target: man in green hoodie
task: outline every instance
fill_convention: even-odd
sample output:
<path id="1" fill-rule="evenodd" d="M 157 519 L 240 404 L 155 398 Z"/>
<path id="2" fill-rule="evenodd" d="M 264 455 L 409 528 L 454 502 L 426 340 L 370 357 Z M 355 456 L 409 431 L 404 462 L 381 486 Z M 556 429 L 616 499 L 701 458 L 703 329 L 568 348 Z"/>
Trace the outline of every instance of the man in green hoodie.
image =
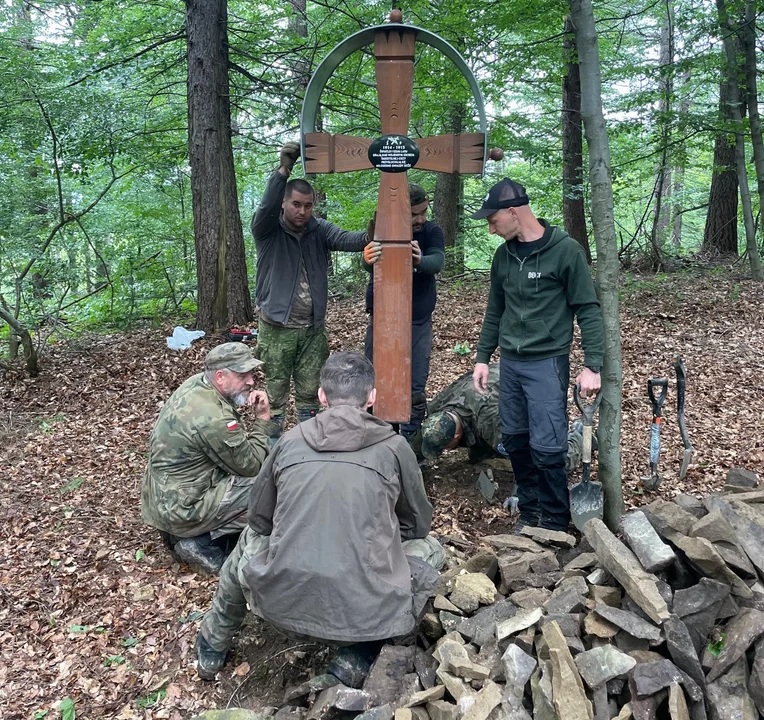
<path id="1" fill-rule="evenodd" d="M 565 465 L 567 450 L 567 394 L 570 374 L 569 355 L 575 317 L 581 330 L 585 366 L 575 379 L 585 397 L 600 390 L 604 349 L 602 313 L 582 247 L 562 230 L 534 217 L 524 186 L 506 178 L 492 187 L 473 219 L 487 218 L 489 231 L 507 241 L 497 249 L 492 263 L 489 296 L 478 344 L 473 380 L 477 391 L 487 390 L 490 358 L 497 346 L 500 350 L 499 410 L 502 442 L 509 455 L 517 483 L 520 513 L 517 529 L 529 525 L 564 531 L 570 523 L 570 508 Z"/>

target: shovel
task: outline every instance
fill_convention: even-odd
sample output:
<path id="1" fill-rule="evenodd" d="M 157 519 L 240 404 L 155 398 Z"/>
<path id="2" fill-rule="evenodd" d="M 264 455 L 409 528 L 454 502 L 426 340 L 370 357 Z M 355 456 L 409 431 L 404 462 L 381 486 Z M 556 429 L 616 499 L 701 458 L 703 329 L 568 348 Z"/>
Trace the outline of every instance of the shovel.
<path id="1" fill-rule="evenodd" d="M 679 475 L 680 481 L 685 477 L 692 458 L 693 448 L 689 438 L 685 423 L 684 412 L 685 394 L 686 376 L 684 364 L 681 357 L 677 356 L 674 367 L 676 372 L 677 394 L 677 419 L 684 447 L 683 459 Z"/>
<path id="2" fill-rule="evenodd" d="M 666 398 L 668 387 L 668 380 L 664 378 L 650 378 L 648 382 L 648 393 L 652 406 L 653 417 L 651 426 L 649 455 L 650 461 L 650 475 L 641 479 L 646 490 L 651 491 L 657 490 L 663 480 L 658 472 L 658 466 L 660 455 L 660 429 L 662 418 L 661 414 L 663 404 Z M 660 393 L 656 395 L 655 389 L 660 387 Z"/>
<path id="3" fill-rule="evenodd" d="M 590 519 L 603 517 L 603 495 L 601 483 L 590 481 L 590 471 L 592 451 L 593 418 L 600 404 L 602 395 L 599 391 L 590 404 L 582 404 L 579 385 L 574 386 L 574 397 L 576 405 L 583 417 L 582 480 L 570 487 L 570 506 L 572 519 L 577 529 L 583 531 L 584 524 Z"/>

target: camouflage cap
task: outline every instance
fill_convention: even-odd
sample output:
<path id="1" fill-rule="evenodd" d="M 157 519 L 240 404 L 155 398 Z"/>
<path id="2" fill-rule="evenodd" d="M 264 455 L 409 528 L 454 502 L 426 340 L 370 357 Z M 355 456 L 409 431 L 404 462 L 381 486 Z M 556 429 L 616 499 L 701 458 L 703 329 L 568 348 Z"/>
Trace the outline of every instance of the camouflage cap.
<path id="1" fill-rule="evenodd" d="M 430 416 L 425 422 L 422 427 L 422 454 L 429 459 L 434 459 L 438 457 L 449 443 L 453 440 L 457 430 L 456 423 L 451 415 L 445 412 L 438 412 Z"/>
<path id="2" fill-rule="evenodd" d="M 210 351 L 206 357 L 205 362 L 205 369 L 213 371 L 226 369 L 241 373 L 245 373 L 250 371 L 263 364 L 263 362 L 254 358 L 251 349 L 243 343 L 237 342 L 229 342 L 217 346 Z"/>

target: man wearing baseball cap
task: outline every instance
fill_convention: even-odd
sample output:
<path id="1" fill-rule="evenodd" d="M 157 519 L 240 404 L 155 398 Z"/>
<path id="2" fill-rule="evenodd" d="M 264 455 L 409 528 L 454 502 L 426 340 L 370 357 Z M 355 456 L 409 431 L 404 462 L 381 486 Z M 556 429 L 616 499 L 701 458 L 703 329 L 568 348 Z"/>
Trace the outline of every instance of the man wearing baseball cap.
<path id="1" fill-rule="evenodd" d="M 487 218 L 489 232 L 505 239 L 495 254 L 491 269 L 491 281 L 485 316 L 478 343 L 473 379 L 476 390 L 486 391 L 489 379 L 489 362 L 496 347 L 500 349 L 499 409 L 502 443 L 511 461 L 518 489 L 520 515 L 517 528 L 527 525 L 565 531 L 570 523 L 570 506 L 565 468 L 567 453 L 567 396 L 570 372 L 569 361 L 574 316 L 580 326 L 585 365 L 576 378 L 584 397 L 600 391 L 600 372 L 604 355 L 603 318 L 582 246 L 563 231 L 534 216 L 524 187 L 506 177 L 491 188 L 473 219 Z"/>
<path id="2" fill-rule="evenodd" d="M 253 371 L 263 363 L 253 357 L 250 348 L 241 343 L 231 342 L 214 347 L 205 358 L 205 370 L 185 381 L 163 406 L 150 437 L 148 458 L 141 498 L 141 514 L 144 522 L 158 529 L 178 560 L 210 573 L 217 573 L 225 560 L 226 535 L 236 535 L 245 527 L 250 488 L 267 455 L 272 431 L 267 393 L 255 389 Z M 245 429 L 237 407 L 254 406 L 257 419 L 248 433 Z"/>

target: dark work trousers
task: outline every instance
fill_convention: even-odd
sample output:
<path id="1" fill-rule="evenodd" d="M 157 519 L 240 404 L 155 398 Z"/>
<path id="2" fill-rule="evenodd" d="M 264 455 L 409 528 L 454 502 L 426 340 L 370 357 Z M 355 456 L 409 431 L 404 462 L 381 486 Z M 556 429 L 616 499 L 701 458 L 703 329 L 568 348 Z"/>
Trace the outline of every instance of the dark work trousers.
<path id="1" fill-rule="evenodd" d="M 567 393 L 569 381 L 569 356 L 563 355 L 543 360 L 518 361 L 501 358 L 499 404 L 500 423 L 504 447 L 509 455 L 516 481 L 521 522 L 556 530 L 567 530 L 570 520 L 570 508 L 566 469 L 567 441 Z"/>
<path id="2" fill-rule="evenodd" d="M 412 324 L 411 373 L 411 416 L 408 423 L 401 424 L 400 429 L 401 434 L 408 439 L 418 431 L 424 420 L 427 408 L 425 390 L 429 373 L 432 344 L 432 323 L 430 319 Z M 373 315 L 369 315 L 369 321 L 366 332 L 364 352 L 366 357 L 373 362 Z"/>

